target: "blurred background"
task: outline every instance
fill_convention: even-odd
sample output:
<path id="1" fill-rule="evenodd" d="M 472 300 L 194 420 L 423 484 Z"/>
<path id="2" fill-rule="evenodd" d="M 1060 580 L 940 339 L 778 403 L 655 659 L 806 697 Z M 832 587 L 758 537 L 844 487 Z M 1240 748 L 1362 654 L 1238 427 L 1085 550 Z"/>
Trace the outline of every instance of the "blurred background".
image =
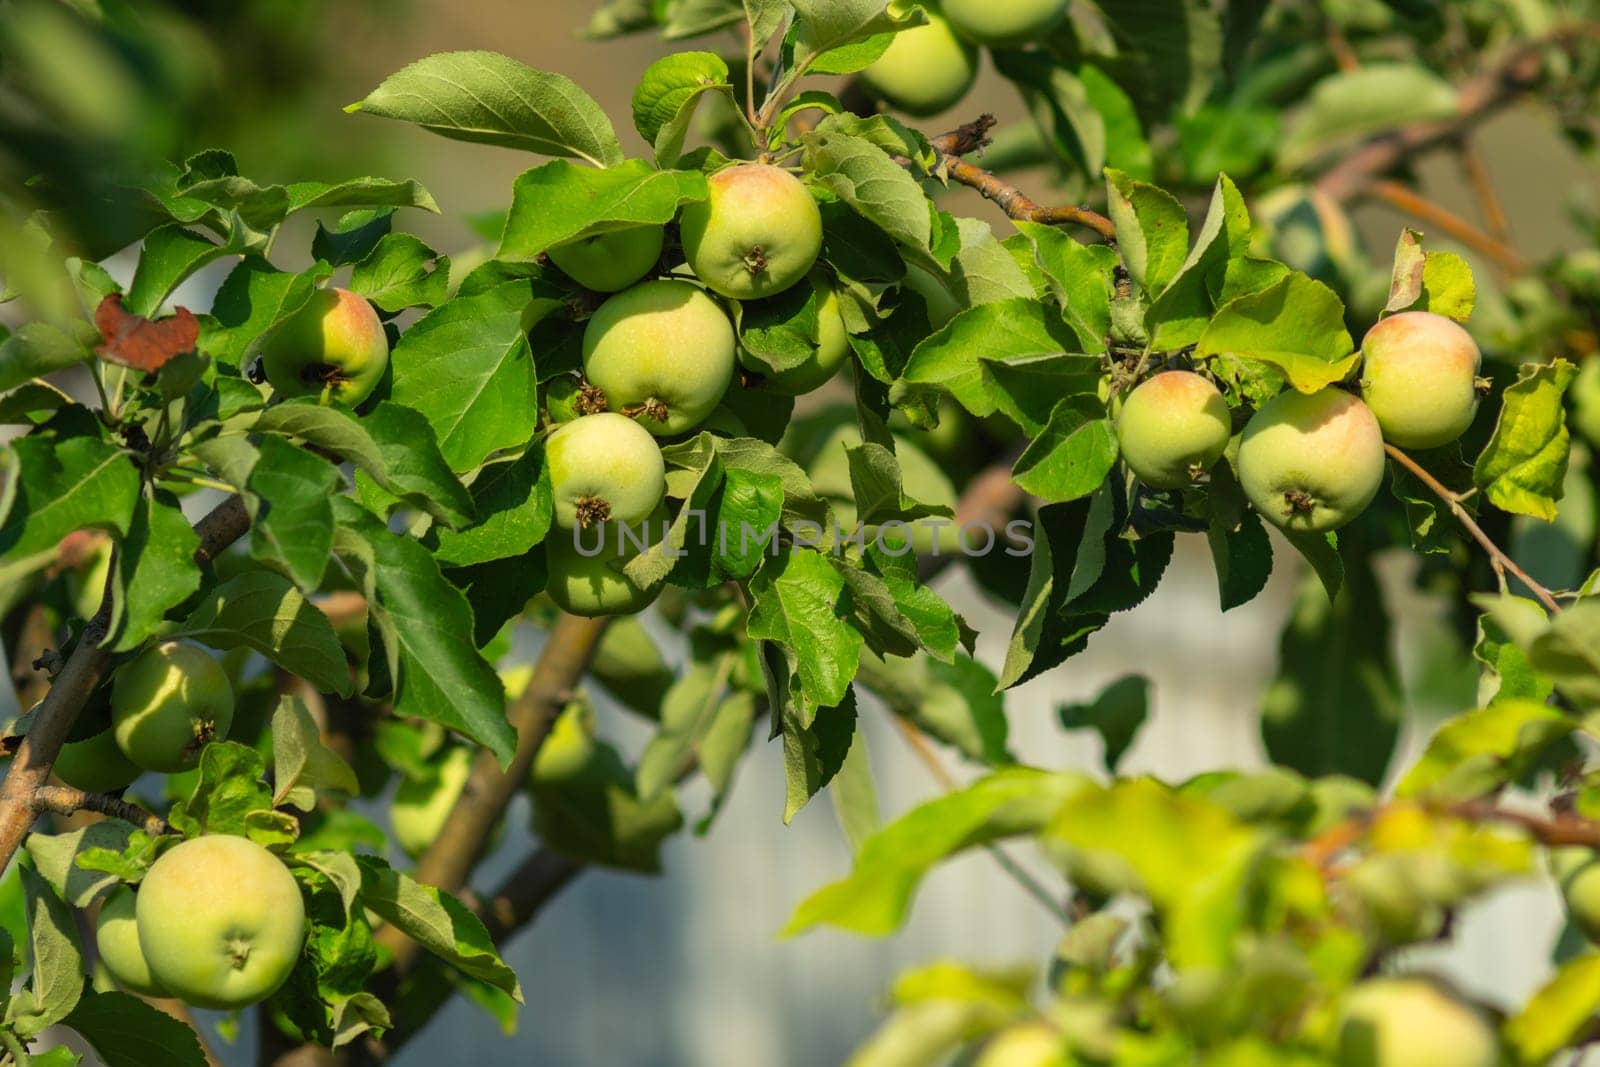
<path id="1" fill-rule="evenodd" d="M 851 854 L 827 802 L 819 800 L 784 828 L 781 753 L 759 745 L 710 836 L 673 838 L 659 880 L 586 871 L 505 952 L 528 996 L 514 1035 L 506 1035 L 478 1007 L 458 999 L 396 1061 L 398 1067 L 437 1063 L 628 1067 L 820 1067 L 841 1063 L 874 1026 L 883 993 L 899 969 L 944 955 L 1002 965 L 1040 961 L 1061 933 L 1051 917 L 981 853 L 935 873 L 901 936 L 878 943 L 824 931 L 789 943 L 776 937 L 798 900 L 847 871 Z M 629 150 L 644 150 L 626 122 L 637 73 L 673 46 L 647 35 L 597 43 L 580 37 L 594 9 L 589 0 L 267 0 L 133 4 L 149 33 L 112 42 L 82 34 L 65 3 L 0 1 L 0 197 L 10 198 L 13 220 L 35 195 L 21 179 L 44 165 L 61 181 L 93 187 L 112 151 L 129 146 L 173 160 L 206 146 L 233 151 L 243 173 L 261 182 L 371 175 L 418 178 L 445 209 L 440 217 L 412 213 L 403 224 L 446 253 L 477 244 L 469 218 L 505 207 L 513 177 L 538 161 L 503 150 L 444 141 L 410 127 L 341 112 L 399 66 L 433 51 L 490 48 L 576 79 L 613 116 Z M 1085 654 L 1007 696 L 1013 750 L 1035 765 L 1100 771 L 1100 741 L 1090 731 L 1062 731 L 1056 711 L 1130 674 L 1150 679 L 1153 713 L 1121 768 L 1177 780 L 1205 770 L 1262 766 L 1258 714 L 1277 667 L 1278 637 L 1303 577 L 1297 556 L 1285 551 L 1265 595 L 1221 616 L 1205 540 L 1187 537 L 1157 595 L 1095 636 Z M 1600 188 L 1540 112 L 1514 108 L 1484 128 L 1478 140 L 1521 250 L 1537 260 L 1573 235 L 1564 197 L 1574 187 Z M 1545 975 L 1560 921 L 1553 891 L 1531 884 L 1478 906 L 1436 962 L 1493 1004 L 1521 1002 Z M 1458 710 L 1475 699 L 1471 661 L 1436 654 L 1452 641 L 1439 606 L 1412 589 L 1409 552 L 1383 559 L 1384 591 L 1397 620 L 1394 637 L 1412 713 L 1407 752 L 1426 734 L 1429 715 Z M 863 715 L 882 811 L 896 815 L 939 790 L 882 715 Z M 978 656 L 996 669 L 1003 658 L 1012 618 L 955 568 L 938 578 L 937 588 L 983 635 Z M 961 113 L 921 124 L 931 133 L 991 110 L 1005 122 L 1027 117 L 1011 88 L 988 70 Z M 1468 216 L 1474 202 L 1451 164 L 1423 162 L 1418 176 L 1430 197 Z M 1380 206 L 1356 213 L 1358 236 L 1382 263 L 1406 219 Z M 480 874 L 481 886 L 498 881 L 527 850 L 527 801 L 519 797 L 505 846 Z M 115 211 L 74 220 L 96 258 L 118 250 Z M 604 704 L 602 732 L 631 747 L 644 743 L 644 726 Z M 948 207 L 1009 230 L 1002 213 L 969 192 L 954 193 Z M 215 272 L 195 279 L 181 298 L 206 307 Z M 1016 176 L 1039 200 L 1051 200 L 1043 170 Z M 1534 531 L 1523 531 L 1523 554 L 1531 569 L 1546 558 Z M 252 1036 L 220 1049 L 229 1062 L 251 1063 Z M 0 264 L 22 247 L 17 232 L 0 229 Z M 691 819 L 707 805 L 691 786 L 683 802 Z M 657 625 L 664 648 L 678 638 Z"/>

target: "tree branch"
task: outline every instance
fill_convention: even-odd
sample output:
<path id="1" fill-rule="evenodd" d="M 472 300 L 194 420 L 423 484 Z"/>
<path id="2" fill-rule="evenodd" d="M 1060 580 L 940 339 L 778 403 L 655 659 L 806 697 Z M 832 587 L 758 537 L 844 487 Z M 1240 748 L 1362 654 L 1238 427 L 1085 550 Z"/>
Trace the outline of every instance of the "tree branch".
<path id="1" fill-rule="evenodd" d="M 1365 189 L 1370 195 L 1437 228 L 1464 245 L 1486 256 L 1508 275 L 1521 274 L 1526 268 L 1526 261 L 1516 249 L 1485 232 L 1468 220 L 1436 203 L 1401 182 L 1385 179 L 1374 179 Z"/>
<path id="2" fill-rule="evenodd" d="M 38 789 L 33 803 L 38 811 L 66 815 L 82 811 L 89 811 L 128 822 L 149 834 L 157 836 L 172 833 L 172 829 L 163 818 L 147 811 L 138 805 L 107 794 L 86 792 L 71 786 L 47 786 Z"/>
<path id="3" fill-rule="evenodd" d="M 1001 208 L 1013 220 L 1034 222 L 1049 225 L 1079 225 L 1092 230 L 1108 242 L 1115 242 L 1116 228 L 1111 220 L 1087 208 L 1072 206 L 1050 208 L 1037 204 L 1018 189 L 995 175 L 961 159 L 962 155 L 976 151 L 988 144 L 988 133 L 997 122 L 992 115 L 985 114 L 975 121 L 934 139 L 930 143 L 939 154 L 941 169 L 954 181 L 974 189 Z"/>
<path id="4" fill-rule="evenodd" d="M 485 749 L 476 755 L 467 783 L 438 836 L 419 861 L 415 874 L 416 880 L 450 893 L 462 889 L 514 793 L 527 781 L 535 757 L 558 714 L 572 698 L 573 690 L 586 670 L 610 619 L 585 619 L 563 614 L 551 631 L 526 689 L 508 711 L 508 719 L 518 735 L 517 750 L 508 768 L 502 770 L 493 754 Z M 421 948 L 392 927 L 385 927 L 377 936 L 394 954 L 394 973 L 402 976 L 413 963 Z"/>
<path id="5" fill-rule="evenodd" d="M 1486 534 L 1463 504 L 1464 497 L 1448 488 L 1407 454 L 1391 444 L 1385 444 L 1385 451 L 1445 502 L 1460 523 L 1489 555 L 1491 563 L 1501 578 L 1508 572 L 1520 580 L 1550 611 L 1558 613 L 1563 609 L 1550 590 L 1536 581 Z"/>
<path id="6" fill-rule="evenodd" d="M 1600 27 L 1584 23 L 1564 28 L 1544 38 L 1513 46 L 1499 62 L 1465 83 L 1458 92 L 1458 112 L 1448 119 L 1410 125 L 1367 142 L 1317 179 L 1318 190 L 1342 203 L 1363 195 L 1370 181 L 1387 173 L 1411 157 L 1446 142 L 1453 141 L 1500 110 L 1536 84 L 1546 55 L 1553 48 L 1568 48 L 1584 38 L 1600 36 Z"/>
<path id="7" fill-rule="evenodd" d="M 1507 245 L 1511 244 L 1510 224 L 1501 199 L 1481 153 L 1470 138 L 1462 137 L 1457 144 L 1457 152 L 1463 171 L 1472 187 L 1490 234 L 1497 240 Z"/>
<path id="8" fill-rule="evenodd" d="M 542 846 L 532 853 L 483 903 L 479 912 L 491 937 L 498 946 L 513 933 L 533 921 L 555 896 L 585 870 L 585 864 Z"/>
<path id="9" fill-rule="evenodd" d="M 33 721 L 0 785 L 0 870 L 7 868 L 39 811 L 38 796 L 46 785 L 53 762 L 70 732 L 85 701 L 102 680 L 113 658 L 110 652 L 100 646 L 108 630 L 110 602 L 106 599 L 97 615 L 89 621 L 75 650 L 67 659 L 35 711 Z M 193 558 L 202 567 L 246 532 L 250 520 L 240 497 L 229 498 L 194 525 L 200 542 Z"/>

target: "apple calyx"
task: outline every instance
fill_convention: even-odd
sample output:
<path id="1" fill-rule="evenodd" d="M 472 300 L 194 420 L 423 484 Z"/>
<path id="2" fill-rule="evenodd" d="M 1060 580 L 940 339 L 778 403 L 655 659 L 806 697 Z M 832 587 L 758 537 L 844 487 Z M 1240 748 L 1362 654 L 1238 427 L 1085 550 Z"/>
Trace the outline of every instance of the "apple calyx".
<path id="1" fill-rule="evenodd" d="M 1309 493 L 1300 489 L 1292 489 L 1284 492 L 1284 499 L 1291 509 L 1297 514 L 1308 515 L 1314 512 L 1316 507 L 1316 499 Z"/>
<path id="2" fill-rule="evenodd" d="M 669 420 L 670 412 L 668 406 L 658 398 L 652 397 L 640 404 L 628 406 L 621 410 L 621 414 L 636 419 L 641 415 L 656 422 L 665 423 Z"/>
<path id="3" fill-rule="evenodd" d="M 608 412 L 609 402 L 605 392 L 597 386 L 584 382 L 577 393 L 576 407 L 580 415 L 590 415 Z"/>
<path id="4" fill-rule="evenodd" d="M 755 244 L 744 257 L 742 261 L 747 271 L 753 276 L 757 276 L 767 270 L 768 262 L 763 247 Z"/>
<path id="5" fill-rule="evenodd" d="M 580 527 L 586 529 L 598 522 L 608 521 L 611 517 L 611 507 L 609 502 L 602 498 L 591 496 L 580 497 L 576 504 L 576 517 Z"/>

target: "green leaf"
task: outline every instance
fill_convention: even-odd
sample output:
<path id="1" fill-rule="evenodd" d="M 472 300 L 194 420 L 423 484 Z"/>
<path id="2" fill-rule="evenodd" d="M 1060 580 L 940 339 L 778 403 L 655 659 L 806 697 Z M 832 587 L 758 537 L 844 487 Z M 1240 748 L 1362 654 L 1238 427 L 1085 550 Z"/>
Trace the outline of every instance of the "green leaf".
<path id="1" fill-rule="evenodd" d="M 1070 870 L 1082 857 L 1118 872 L 1119 878 L 1129 877 L 1147 895 L 1160 914 L 1167 956 L 1177 971 L 1226 967 L 1234 959 L 1235 939 L 1243 933 L 1246 919 L 1245 887 L 1267 838 L 1237 820 L 1224 807 L 1196 796 L 1181 794 L 1151 779 L 1134 779 L 1076 793 L 1064 802 L 1046 833 L 1046 841 L 1059 852 Z"/>
<path id="2" fill-rule="evenodd" d="M 916 347 L 902 375 L 907 382 L 939 386 L 950 392 L 969 412 L 982 418 L 992 414 L 1000 407 L 987 362 L 1071 353 L 1079 347 L 1076 334 L 1054 309 L 1031 298 L 1012 298 L 968 308 Z"/>
<path id="3" fill-rule="evenodd" d="M 1217 181 L 1204 223 L 1178 273 L 1145 315 L 1155 348 L 1171 350 L 1195 343 L 1202 337 L 1218 307 L 1240 296 L 1266 289 L 1290 272 L 1281 264 L 1251 258 L 1252 226 L 1244 198 L 1232 181 L 1224 174 Z"/>
<path id="4" fill-rule="evenodd" d="M 857 707 L 854 688 L 847 688 L 844 698 L 834 706 L 816 709 L 808 722 L 802 717 L 799 706 L 792 700 L 782 702 L 780 722 L 785 766 L 786 790 L 784 821 L 787 825 L 819 791 L 827 787 L 844 765 L 857 735 Z"/>
<path id="5" fill-rule="evenodd" d="M 133 995 L 114 991 L 86 993 L 62 1023 L 82 1036 L 94 1049 L 106 1067 L 204 1067 L 207 1061 L 196 1033 L 191 1027 Z"/>
<path id="6" fill-rule="evenodd" d="M 107 819 L 86 827 L 59 834 L 30 833 L 23 843 L 37 872 L 64 901 L 76 908 L 86 908 L 97 894 L 117 881 L 116 877 L 79 865 L 76 861 L 80 855 L 101 849 L 121 854 L 128 848 L 134 828 L 119 819 Z"/>
<path id="7" fill-rule="evenodd" d="M 296 399 L 274 405 L 259 414 L 250 429 L 259 432 L 278 434 L 310 443 L 349 462 L 405 504 L 426 511 L 444 524 L 458 528 L 470 524 L 474 515 L 472 496 L 454 475 L 440 451 L 431 427 L 419 413 L 394 402 L 381 403 L 359 418 L 349 411 L 319 404 L 309 399 Z"/>
<path id="8" fill-rule="evenodd" d="M 1310 394 L 1347 377 L 1360 360 L 1344 322 L 1344 305 L 1330 288 L 1304 275 L 1293 272 L 1265 290 L 1240 296 L 1222 307 L 1201 335 L 1194 355 L 1198 359 L 1226 356 L 1269 362 L 1283 370 L 1293 387 Z"/>
<path id="9" fill-rule="evenodd" d="M 767 557 L 748 586 L 752 602 L 748 623 L 749 637 L 780 643 L 792 658 L 804 702 L 811 708 L 832 708 L 844 701 L 857 668 L 863 641 L 861 633 L 840 619 L 845 581 L 822 553 L 806 549 L 792 549 Z M 802 714 L 802 725 L 810 726 L 810 715 Z"/>
<path id="10" fill-rule="evenodd" d="M 879 657 L 864 654 L 856 684 L 866 687 L 886 703 L 890 710 L 972 759 L 996 766 L 1012 762 L 1007 749 L 1008 726 L 1003 695 L 996 692 L 996 676 L 986 667 L 964 654 L 947 664 L 928 657 Z"/>
<path id="11" fill-rule="evenodd" d="M 201 587 L 201 573 L 193 558 L 200 541 L 174 496 L 159 489 L 141 495 L 125 538 L 120 543 L 115 557 L 120 579 L 113 585 L 113 608 L 105 646 L 114 652 L 132 651 L 160 629 L 167 612 L 179 606 Z"/>
<path id="12" fill-rule="evenodd" d="M 820 925 L 832 925 L 866 936 L 887 936 L 903 925 L 915 893 L 925 875 L 935 865 L 965 850 L 1010 837 L 1042 831 L 1067 799 L 1090 786 L 1089 780 L 1080 774 L 1043 772 L 1026 767 L 999 770 L 960 790 L 922 804 L 879 830 L 862 845 L 850 875 L 815 892 L 798 906 L 784 929 L 784 936 L 793 936 Z"/>
<path id="13" fill-rule="evenodd" d="M 1347 576 L 1342 589 L 1332 602 L 1317 582 L 1303 581 L 1281 641 L 1279 674 L 1263 698 L 1262 732 L 1272 760 L 1310 777 L 1341 773 L 1374 784 L 1381 781 L 1398 737 L 1401 713 L 1399 680 L 1390 647 L 1389 624 L 1377 581 L 1366 557 L 1347 558 Z"/>
<path id="14" fill-rule="evenodd" d="M 138 264 L 127 294 L 126 309 L 133 314 L 153 318 L 168 297 L 184 280 L 209 263 L 230 253 L 237 254 L 237 247 L 219 245 L 205 236 L 174 225 L 152 231 L 145 239 Z"/>
<path id="15" fill-rule="evenodd" d="M 224 362 L 239 366 L 253 353 L 268 333 L 303 307 L 313 294 L 319 281 L 332 271 L 325 263 L 303 273 L 283 273 L 258 257 L 247 257 L 227 276 L 214 299 L 211 315 L 203 318 L 199 351 Z"/>
<path id="16" fill-rule="evenodd" d="M 535 367 L 522 314 L 536 294 L 527 282 L 513 282 L 467 297 L 458 297 L 427 314 L 402 335 L 391 356 L 394 379 L 392 400 L 422 413 L 434 429 L 442 454 L 454 472 L 475 469 L 493 452 L 526 444 L 537 430 Z"/>
<path id="17" fill-rule="evenodd" d="M 270 731 L 273 744 L 274 806 L 289 805 L 304 811 L 314 810 L 318 791 L 333 790 L 352 797 L 360 795 L 361 790 L 354 772 L 343 758 L 322 743 L 320 728 L 298 697 L 283 696 L 272 718 Z"/>
<path id="18" fill-rule="evenodd" d="M 1106 173 L 1109 214 L 1116 225 L 1118 248 L 1134 282 L 1153 298 L 1161 293 L 1181 269 L 1189 250 L 1188 217 L 1181 204 L 1169 193 L 1157 186 L 1139 181 L 1120 171 L 1108 169 Z"/>
<path id="19" fill-rule="evenodd" d="M 260 439 L 257 456 L 244 485 L 246 505 L 251 514 L 251 556 L 282 571 L 303 591 L 313 592 L 321 585 L 331 552 L 333 533 L 331 499 L 340 484 L 339 471 L 324 460 L 275 436 Z"/>
<path id="20" fill-rule="evenodd" d="M 519 1003 L 523 1002 L 520 986 L 510 968 L 501 960 L 484 926 L 459 900 L 432 887 L 419 884 L 406 875 L 395 871 L 378 859 L 364 856 L 358 858 L 362 874 L 361 903 L 427 950 L 464 973 L 511 995 Z"/>
<path id="21" fill-rule="evenodd" d="M 512 204 L 501 238 L 498 258 L 512 262 L 529 262 L 553 246 L 584 237 L 627 228 L 672 222 L 682 205 L 703 200 L 708 196 L 705 177 L 697 171 L 657 170 L 644 161 L 631 160 L 600 171 L 557 160 L 521 173 L 514 183 Z"/>
<path id="22" fill-rule="evenodd" d="M 353 268 L 348 289 L 361 295 L 384 312 L 395 313 L 413 307 L 435 308 L 448 299 L 449 258 L 440 255 L 419 239 L 409 234 L 389 234 L 380 239 L 375 248 Z"/>
<path id="23" fill-rule="evenodd" d="M 1560 359 L 1548 364 L 1525 364 L 1517 382 L 1503 390 L 1501 411 L 1493 436 L 1474 464 L 1473 479 L 1493 504 L 1503 510 L 1551 521 L 1555 519 L 1568 463 L 1570 440 L 1562 397 L 1578 373 L 1573 364 Z"/>
<path id="24" fill-rule="evenodd" d="M 459 531 L 439 530 L 437 557 L 444 566 L 468 566 L 522 555 L 543 541 L 551 526 L 553 514 L 553 496 L 542 445 L 532 445 L 519 457 L 487 465 L 479 470 L 469 490 L 478 521 Z"/>
<path id="25" fill-rule="evenodd" d="M 865 443 L 857 447 L 846 446 L 850 479 L 857 510 L 857 522 L 867 525 L 878 525 L 892 520 L 908 522 L 931 516 L 954 516 L 953 508 L 945 504 L 920 502 L 907 495 L 903 485 L 902 471 L 894 453 L 884 446 L 872 443 Z"/>
<path id="26" fill-rule="evenodd" d="M 1210 510 L 1206 534 L 1217 574 L 1221 610 L 1226 611 L 1250 601 L 1263 590 L 1272 572 L 1273 556 L 1272 543 L 1258 514 L 1248 507 L 1231 465 L 1225 461 L 1213 467 L 1207 502 Z"/>
<path id="27" fill-rule="evenodd" d="M 1600 952 L 1589 951 L 1565 963 L 1504 1025 L 1504 1035 L 1522 1063 L 1542 1063 L 1548 1061 L 1583 1038 L 1600 1006 Z"/>
<path id="28" fill-rule="evenodd" d="M 1114 290 L 1114 269 L 1118 262 L 1116 251 L 1104 245 L 1086 245 L 1076 241 L 1059 228 L 1020 220 L 1015 225 L 1034 245 L 1036 263 L 1043 271 L 1068 323 L 1078 335 L 1080 350 L 1086 353 L 1104 352 L 1110 327 L 1110 305 Z"/>
<path id="29" fill-rule="evenodd" d="M 0 338 L 0 392 L 11 390 L 33 378 L 44 376 L 89 361 L 93 357 L 86 337 L 75 338 L 60 328 L 43 322 L 31 322 L 21 326 L 16 332 Z"/>
<path id="30" fill-rule="evenodd" d="M 1029 493 L 1051 503 L 1070 501 L 1089 495 L 1099 488 L 1114 467 L 1119 452 L 1115 429 L 1102 404 L 1095 398 L 1069 397 L 1056 405 L 1049 422 L 1018 459 L 1012 471 L 1013 481 Z"/>
<path id="31" fill-rule="evenodd" d="M 1423 234 L 1407 227 L 1402 233 L 1397 246 L 1386 313 L 1420 310 L 1443 315 L 1464 322 L 1472 315 L 1476 297 L 1476 288 L 1469 264 L 1461 256 L 1443 252 L 1426 253 L 1423 249 Z"/>
<path id="32" fill-rule="evenodd" d="M 473 632 L 473 615 L 462 593 L 444 578 L 432 554 L 414 539 L 391 533 L 381 522 L 344 497 L 336 501 L 337 550 L 375 594 L 368 606 L 399 666 L 395 687 L 395 712 L 438 722 L 491 749 L 506 767 L 515 753 L 515 733 L 506 720 L 504 687 L 495 671 L 463 636 Z"/>
<path id="33" fill-rule="evenodd" d="M 854 853 L 858 854 L 864 844 L 882 825 L 865 734 L 858 728 L 842 764 L 830 783 L 829 793 L 840 825 Z"/>
<path id="34" fill-rule="evenodd" d="M 126 537 L 139 502 L 139 474 L 122 450 L 93 436 L 75 436 L 60 440 L 35 434 L 12 442 L 8 447 L 17 464 L 14 478 L 5 494 L 11 497 L 0 528 L 0 577 L 6 574 L 10 566 L 42 553 L 53 551 L 62 538 L 80 528 L 100 528 Z"/>
<path id="35" fill-rule="evenodd" d="M 187 837 L 207 833 L 248 836 L 267 847 L 292 843 L 298 829 L 295 820 L 287 814 L 274 811 L 271 791 L 265 782 L 265 760 L 255 750 L 237 742 L 213 742 L 203 749 L 193 790 L 187 798 L 174 804 L 168 814 L 168 822 Z"/>
<path id="36" fill-rule="evenodd" d="M 260 569 L 247 571 L 215 587 L 171 637 L 189 637 L 217 649 L 250 648 L 292 673 L 308 680 L 321 691 L 348 696 L 352 690 L 347 661 L 327 616 L 312 604 L 283 576 Z"/>
<path id="37" fill-rule="evenodd" d="M 641 873 L 660 873 L 660 853 L 663 842 L 683 826 L 683 818 L 672 789 L 666 789 L 645 800 L 636 790 L 633 778 L 614 749 L 602 743 L 598 744 L 586 767 L 577 775 L 561 782 L 534 782 L 534 830 L 544 844 L 581 862 Z"/>
<path id="38" fill-rule="evenodd" d="M 442 136 L 465 141 L 491 144 L 553 156 L 578 158 L 602 167 L 620 163 L 624 156 L 615 132 L 600 106 L 570 79 L 558 74 L 536 70 L 506 56 L 491 51 L 457 51 L 426 56 L 390 76 L 363 100 L 345 109 L 411 122 Z"/>
<path id="39" fill-rule="evenodd" d="M 1579 723 L 1556 709 L 1532 700 L 1506 700 L 1453 718 L 1436 730 L 1423 754 L 1396 787 L 1397 797 L 1422 797 L 1443 802 L 1473 799 L 1490 794 L 1522 776 L 1548 747 L 1572 734 Z"/>
<path id="40" fill-rule="evenodd" d="M 6 1009 L 5 1022 L 24 1040 L 34 1037 L 66 1017 L 78 1002 L 84 988 L 84 962 L 73 917 L 69 908 L 40 875 L 27 866 L 21 866 L 20 875 L 25 894 L 33 969 L 27 988 L 12 995 Z"/>
<path id="41" fill-rule="evenodd" d="M 1108 773 L 1115 774 L 1118 764 L 1147 718 L 1149 699 L 1149 680 L 1141 675 L 1129 675 L 1109 684 L 1091 703 L 1080 703 L 1060 706 L 1058 714 L 1064 729 L 1093 729 L 1099 733 L 1104 744 L 1103 763 Z"/>
<path id="42" fill-rule="evenodd" d="M 1294 170 L 1329 152 L 1345 147 L 1353 142 L 1402 125 L 1447 119 L 1458 113 L 1457 93 L 1445 80 L 1419 64 L 1380 62 L 1333 74 L 1314 85 L 1307 105 L 1289 126 L 1278 148 L 1279 164 L 1285 169 Z"/>
<path id="43" fill-rule="evenodd" d="M 918 181 L 883 149 L 865 138 L 819 129 L 803 136 L 810 176 L 869 221 L 902 244 L 916 250 L 929 250 L 934 234 L 930 213 L 931 204 Z"/>
<path id="44" fill-rule="evenodd" d="M 635 127 L 643 139 L 656 148 L 656 161 L 663 166 L 674 164 L 680 155 L 686 132 L 700 98 L 705 92 L 722 92 L 732 96 L 728 66 L 719 56 L 709 52 L 682 52 L 663 57 L 646 69 L 632 97 L 632 113 Z"/>
<path id="45" fill-rule="evenodd" d="M 290 212 L 335 207 L 358 208 L 416 208 L 438 214 L 439 207 L 427 190 L 412 179 L 396 180 L 372 177 L 360 177 L 330 183 L 311 181 L 292 183 L 286 187 Z"/>
<path id="46" fill-rule="evenodd" d="M 896 5 L 890 5 L 888 10 L 883 0 L 790 0 L 798 16 L 792 36 L 796 43 L 796 62 L 804 64 L 807 59 L 894 29 L 914 25 L 925 20 L 919 16 L 902 19 L 897 16 Z"/>

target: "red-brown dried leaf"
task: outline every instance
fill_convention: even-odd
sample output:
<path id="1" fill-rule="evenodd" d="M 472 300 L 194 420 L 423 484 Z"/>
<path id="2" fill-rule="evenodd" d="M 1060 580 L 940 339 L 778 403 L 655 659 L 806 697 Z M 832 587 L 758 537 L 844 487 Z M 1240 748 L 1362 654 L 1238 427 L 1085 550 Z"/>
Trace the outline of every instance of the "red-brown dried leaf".
<path id="1" fill-rule="evenodd" d="M 121 294 L 112 293 L 103 299 L 95 312 L 95 323 L 103 339 L 94 351 L 103 360 L 152 374 L 174 358 L 195 348 L 199 335 L 199 322 L 189 309 L 179 307 L 172 316 L 156 321 L 124 310 Z"/>

